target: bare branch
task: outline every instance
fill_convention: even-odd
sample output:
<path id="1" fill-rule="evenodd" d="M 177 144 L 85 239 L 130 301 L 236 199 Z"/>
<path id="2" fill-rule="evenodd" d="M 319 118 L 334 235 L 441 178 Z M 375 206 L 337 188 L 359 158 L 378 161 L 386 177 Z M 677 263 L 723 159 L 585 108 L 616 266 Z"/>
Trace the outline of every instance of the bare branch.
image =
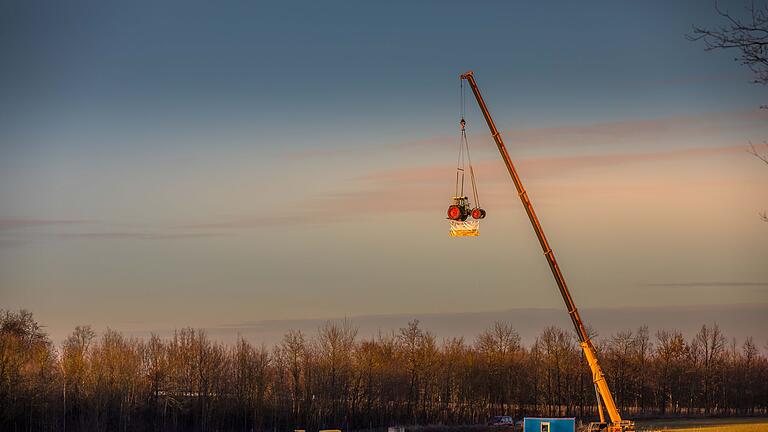
<path id="1" fill-rule="evenodd" d="M 761 153 L 754 144 L 750 142 L 750 148 L 746 151 L 751 154 L 763 162 L 768 164 L 768 142 L 764 142 L 763 144 L 766 148 L 766 153 Z M 764 211 L 759 213 L 760 217 L 763 221 L 768 222 L 768 212 Z"/>
<path id="2" fill-rule="evenodd" d="M 760 153 L 757 148 L 754 144 L 750 142 L 750 149 L 747 150 L 748 152 L 749 153 L 756 157 L 763 162 L 767 164 L 768 164 L 768 150 L 767 150 L 765 154 Z M 768 142 L 764 142 L 763 145 L 765 145 L 767 149 L 768 149 Z"/>
<path id="3" fill-rule="evenodd" d="M 728 24 L 712 29 L 694 26 L 692 33 L 685 36 L 690 41 L 703 41 L 706 51 L 720 49 L 736 49 L 740 51 L 740 57 L 733 60 L 740 62 L 751 70 L 756 76 L 755 83 L 762 84 L 768 84 L 768 4 L 757 8 L 753 3 L 745 8 L 749 18 L 745 20 L 725 10 L 720 9 L 719 5 L 715 2 L 715 9 L 719 15 L 727 20 Z"/>

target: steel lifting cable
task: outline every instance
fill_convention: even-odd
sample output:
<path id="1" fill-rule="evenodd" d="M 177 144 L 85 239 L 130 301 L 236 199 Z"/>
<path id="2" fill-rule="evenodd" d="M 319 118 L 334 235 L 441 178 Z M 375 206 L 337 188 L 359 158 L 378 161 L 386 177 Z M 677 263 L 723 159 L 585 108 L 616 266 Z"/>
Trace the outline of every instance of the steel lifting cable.
<path id="1" fill-rule="evenodd" d="M 460 138 L 459 142 L 457 164 L 456 180 L 455 193 L 454 197 L 459 197 L 463 196 L 464 192 L 464 156 L 463 152 L 464 148 L 464 143 Z"/>
<path id="2" fill-rule="evenodd" d="M 479 198 L 474 171 L 471 160 L 468 141 L 465 128 L 465 109 L 466 101 L 464 84 L 464 80 L 460 80 L 460 122 L 461 132 L 457 164 L 456 191 L 456 196 L 460 197 L 464 196 L 464 184 L 465 166 L 468 164 L 475 207 L 480 208 Z M 464 152 L 466 152 L 466 165 L 465 160 Z"/>
<path id="3" fill-rule="evenodd" d="M 475 176 L 473 166 L 471 160 L 469 149 L 469 145 L 464 127 L 462 127 L 462 137 L 466 150 L 466 154 L 467 162 L 469 167 L 470 177 L 473 193 L 473 197 L 476 208 L 480 208 L 479 196 L 478 194 Z"/>
<path id="4" fill-rule="evenodd" d="M 463 151 L 465 146 L 461 136 L 458 143 L 457 171 L 456 174 L 455 197 L 460 197 L 464 196 L 464 156 Z M 464 113 L 465 97 L 463 87 L 463 80 L 461 80 L 460 91 L 460 101 L 459 99 L 460 108 L 461 126 L 463 132 L 464 118 Z"/>

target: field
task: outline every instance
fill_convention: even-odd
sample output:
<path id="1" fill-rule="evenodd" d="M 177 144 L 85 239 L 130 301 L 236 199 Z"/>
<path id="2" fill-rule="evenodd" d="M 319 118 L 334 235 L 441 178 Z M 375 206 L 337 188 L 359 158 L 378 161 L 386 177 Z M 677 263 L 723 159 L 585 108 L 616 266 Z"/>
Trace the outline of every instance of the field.
<path id="1" fill-rule="evenodd" d="M 638 432 L 666 431 L 685 432 L 701 431 L 704 432 L 768 432 L 768 418 L 736 418 L 734 419 L 675 419 L 636 421 L 636 428 Z"/>
<path id="2" fill-rule="evenodd" d="M 704 418 L 692 419 L 680 418 L 644 420 L 636 420 L 636 432 L 693 432 L 697 431 L 706 432 L 768 432 L 768 417 L 743 417 L 741 418 Z M 493 427 L 482 425 L 448 426 L 430 426 L 406 427 L 405 432 L 522 432 L 522 422 L 516 422 L 515 428 Z M 586 429 L 588 423 L 577 424 L 577 432 Z"/>

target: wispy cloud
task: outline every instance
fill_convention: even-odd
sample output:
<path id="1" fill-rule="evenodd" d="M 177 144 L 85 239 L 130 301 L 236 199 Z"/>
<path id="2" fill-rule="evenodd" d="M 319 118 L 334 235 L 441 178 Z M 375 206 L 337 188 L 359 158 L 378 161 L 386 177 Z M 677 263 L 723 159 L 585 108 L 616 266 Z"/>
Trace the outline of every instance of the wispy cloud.
<path id="1" fill-rule="evenodd" d="M 615 149 L 628 145 L 641 145 L 641 148 L 652 148 L 655 143 L 664 142 L 686 142 L 734 132 L 742 132 L 753 129 L 767 130 L 768 111 L 759 109 L 751 109 L 727 112 L 707 113 L 689 116 L 672 116 L 649 119 L 636 119 L 621 121 L 533 128 L 505 129 L 501 131 L 508 145 L 517 148 L 550 148 L 590 146 L 608 146 Z M 286 158 L 301 159 L 322 157 L 359 156 L 376 152 L 390 152 L 400 150 L 409 150 L 447 148 L 457 143 L 457 136 L 447 134 L 400 142 L 374 148 L 362 147 L 344 147 L 309 149 L 287 153 Z M 470 140 L 486 139 L 488 135 L 483 123 L 475 122 L 470 130 Z"/>
<path id="2" fill-rule="evenodd" d="M 624 121 L 598 123 L 586 125 L 573 125 L 505 131 L 516 146 L 525 145 L 619 145 L 630 141 L 635 142 L 652 143 L 660 141 L 690 141 L 702 137 L 754 128 L 766 129 L 768 114 L 765 110 L 755 109 L 720 113 L 709 113 L 692 116 L 673 116 L 651 119 L 636 119 Z"/>
<path id="3" fill-rule="evenodd" d="M 7 230 L 16 229 L 45 226 L 62 225 L 85 224 L 93 221 L 81 220 L 68 220 L 54 219 L 10 218 L 0 218 L 0 230 Z"/>
<path id="4" fill-rule="evenodd" d="M 138 240 L 160 240 L 183 239 L 188 239 L 227 236 L 229 234 L 223 233 L 191 232 L 180 233 L 166 232 L 82 232 L 80 233 L 69 233 L 59 234 L 57 237 L 69 239 L 115 239 Z"/>
<path id="5" fill-rule="evenodd" d="M 443 147 L 448 143 L 458 143 L 456 135 L 438 135 L 431 137 L 408 140 L 396 143 L 392 143 L 375 147 L 362 146 L 356 147 L 342 147 L 324 148 L 306 149 L 295 151 L 290 151 L 284 155 L 287 159 L 298 160 L 317 158 L 323 158 L 344 156 L 351 157 L 357 157 L 369 155 L 373 153 L 388 152 L 400 150 L 428 149 L 432 148 Z"/>
<path id="6" fill-rule="evenodd" d="M 0 220 L 0 232 L 4 232 L 0 247 L 13 247 L 21 245 L 34 236 L 41 237 L 67 239 L 118 239 L 153 240 L 187 239 L 224 236 L 232 234 L 209 230 L 191 229 L 184 231 L 172 226 L 158 227 L 136 226 L 131 230 L 125 230 L 123 224 L 115 224 L 102 221 L 97 222 L 92 220 L 38 219 L 28 218 L 5 218 Z M 50 229 L 30 231 L 34 227 L 45 227 Z M 116 228 L 123 226 L 121 230 L 116 230 Z"/>
<path id="7" fill-rule="evenodd" d="M 752 79 L 749 75 L 748 71 L 735 71 L 737 72 L 690 75 L 657 80 L 650 80 L 646 82 L 649 84 L 674 85 L 707 82 L 726 82 L 731 81 L 752 82 Z"/>
<path id="8" fill-rule="evenodd" d="M 329 223 L 338 223 L 350 220 L 350 217 L 346 217 L 331 206 L 321 204 L 324 200 L 333 199 L 333 193 L 323 200 L 310 200 L 299 207 L 281 211 L 282 215 L 276 216 L 252 215 L 248 216 L 234 217 L 213 222 L 179 225 L 179 229 L 200 230 L 205 230 L 209 229 L 220 230 L 254 229 L 281 226 L 314 225 L 323 225 Z"/>
<path id="9" fill-rule="evenodd" d="M 734 287 L 768 287 L 768 282 L 754 282 L 732 281 L 701 281 L 695 282 L 665 282 L 644 284 L 644 286 L 661 287 Z"/>

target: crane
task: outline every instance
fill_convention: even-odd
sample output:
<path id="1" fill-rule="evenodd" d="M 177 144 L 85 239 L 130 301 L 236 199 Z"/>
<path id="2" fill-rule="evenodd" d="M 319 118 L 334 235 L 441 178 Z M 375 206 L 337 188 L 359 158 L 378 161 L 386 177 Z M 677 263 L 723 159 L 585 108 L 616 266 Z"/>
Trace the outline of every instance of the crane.
<path id="1" fill-rule="evenodd" d="M 588 334 L 570 293 L 561 270 L 557 263 L 554 253 L 544 233 L 531 202 L 506 148 L 500 133 L 496 127 L 486 104 L 477 85 L 473 71 L 460 75 L 460 80 L 466 80 L 472 91 L 508 171 L 513 181 L 520 199 L 531 223 L 556 282 L 578 336 L 579 342 L 591 371 L 595 388 L 600 422 L 590 423 L 588 431 L 619 432 L 631 432 L 635 430 L 634 421 L 622 419 L 609 388 L 604 374 L 598 362 L 594 346 Z M 603 404 L 608 414 L 610 422 L 606 421 L 603 410 Z"/>

